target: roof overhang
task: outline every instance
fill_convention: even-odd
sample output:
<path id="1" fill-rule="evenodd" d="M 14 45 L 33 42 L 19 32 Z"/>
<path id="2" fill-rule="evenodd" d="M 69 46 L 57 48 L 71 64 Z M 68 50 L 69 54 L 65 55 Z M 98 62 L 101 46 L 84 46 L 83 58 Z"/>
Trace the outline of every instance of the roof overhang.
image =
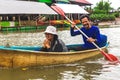
<path id="1" fill-rule="evenodd" d="M 44 3 L 37 2 L 27 1 L 0 1 L 0 14 L 52 14 L 50 15 L 54 14 L 58 14 L 56 12 L 47 5 Z"/>
<path id="2" fill-rule="evenodd" d="M 57 6 L 61 8 L 64 12 L 68 14 L 68 13 L 73 14 L 90 14 L 88 12 L 78 5 L 72 4 L 54 4 Z"/>

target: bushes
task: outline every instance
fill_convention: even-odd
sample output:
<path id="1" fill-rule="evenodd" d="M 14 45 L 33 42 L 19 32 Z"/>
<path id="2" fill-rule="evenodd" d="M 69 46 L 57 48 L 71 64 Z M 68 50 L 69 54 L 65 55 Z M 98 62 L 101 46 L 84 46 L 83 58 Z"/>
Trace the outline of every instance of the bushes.
<path id="1" fill-rule="evenodd" d="M 114 12 L 116 13 L 112 13 L 116 16 L 114 17 L 119 17 L 120 13 L 118 12 Z"/>
<path id="2" fill-rule="evenodd" d="M 93 14 L 106 14 L 108 12 L 104 10 L 95 10 L 94 9 Z"/>
<path id="3" fill-rule="evenodd" d="M 90 17 L 92 20 L 92 21 L 96 20 L 103 21 L 115 20 L 115 15 L 113 14 L 91 14 Z"/>

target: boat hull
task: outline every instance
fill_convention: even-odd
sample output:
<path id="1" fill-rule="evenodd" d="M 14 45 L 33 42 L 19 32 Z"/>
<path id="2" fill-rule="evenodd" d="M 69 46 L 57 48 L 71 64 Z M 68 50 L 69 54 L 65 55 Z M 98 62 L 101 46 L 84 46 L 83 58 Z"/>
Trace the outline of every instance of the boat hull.
<path id="1" fill-rule="evenodd" d="M 37 66 L 41 66 L 39 65 L 43 66 L 48 65 L 61 64 L 70 63 L 78 61 L 85 59 L 90 58 L 97 55 L 101 55 L 100 51 L 96 49 L 87 50 L 83 51 L 67 52 L 42 52 L 38 51 L 24 50 L 18 49 L 12 50 L 8 49 L 10 48 L 6 49 L 2 48 L 4 49 L 0 49 L 0 66 L 3 67 L 15 68 L 16 67 L 22 67 Z M 105 51 L 107 51 L 106 47 L 101 48 Z"/>

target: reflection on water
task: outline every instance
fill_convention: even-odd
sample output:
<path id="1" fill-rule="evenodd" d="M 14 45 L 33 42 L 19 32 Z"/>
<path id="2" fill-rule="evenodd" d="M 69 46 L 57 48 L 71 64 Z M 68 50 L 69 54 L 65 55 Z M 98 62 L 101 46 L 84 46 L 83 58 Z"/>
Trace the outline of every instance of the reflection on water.
<path id="1" fill-rule="evenodd" d="M 81 61 L 69 64 L 59 65 L 45 66 L 41 66 L 25 68 L 9 69 L 5 69 L 1 68 L 0 71 L 0 76 L 1 74 L 0 80 L 119 80 L 120 76 L 119 73 L 120 69 L 120 65 L 111 65 L 101 57 L 97 56 L 90 59 L 88 59 Z M 44 34 L 39 32 L 35 33 L 19 33 L 13 34 L 15 33 L 6 34 L 0 33 L 0 45 L 4 45 L 7 43 L 9 43 L 11 45 L 25 45 L 29 46 L 30 45 L 37 46 L 42 45 L 42 42 L 44 38 Z M 111 53 L 119 57 L 120 57 L 120 43 L 119 45 L 120 37 L 120 29 L 119 27 L 117 28 L 103 28 L 102 27 L 101 32 L 107 35 L 108 36 L 108 40 L 110 43 L 109 48 L 108 46 L 109 53 Z M 69 33 L 69 31 L 65 30 L 66 31 L 62 31 L 58 32 L 59 37 L 67 44 L 80 43 L 82 43 L 81 36 L 71 37 Z"/>
<path id="2" fill-rule="evenodd" d="M 90 60 L 93 61 L 97 61 L 98 58 L 96 57 L 97 58 L 89 59 L 85 60 L 74 63 L 61 65 L 47 66 L 32 67 L 26 68 L 24 71 L 22 68 L 12 69 L 1 69 L 0 73 L 1 77 L 2 80 L 84 80 L 84 79 L 88 80 L 92 79 L 92 75 L 91 77 L 92 74 L 96 74 L 96 72 L 100 71 L 98 70 L 102 68 L 102 65 L 97 63 L 87 63 L 85 62 Z"/>

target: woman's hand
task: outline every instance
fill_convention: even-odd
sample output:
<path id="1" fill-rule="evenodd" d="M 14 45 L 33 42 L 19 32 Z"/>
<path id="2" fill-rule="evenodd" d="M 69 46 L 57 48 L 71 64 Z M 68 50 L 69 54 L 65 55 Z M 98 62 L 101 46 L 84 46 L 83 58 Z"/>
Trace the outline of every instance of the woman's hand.
<path id="1" fill-rule="evenodd" d="M 43 47 L 48 48 L 50 48 L 50 41 L 47 39 L 45 39 L 43 43 Z"/>

